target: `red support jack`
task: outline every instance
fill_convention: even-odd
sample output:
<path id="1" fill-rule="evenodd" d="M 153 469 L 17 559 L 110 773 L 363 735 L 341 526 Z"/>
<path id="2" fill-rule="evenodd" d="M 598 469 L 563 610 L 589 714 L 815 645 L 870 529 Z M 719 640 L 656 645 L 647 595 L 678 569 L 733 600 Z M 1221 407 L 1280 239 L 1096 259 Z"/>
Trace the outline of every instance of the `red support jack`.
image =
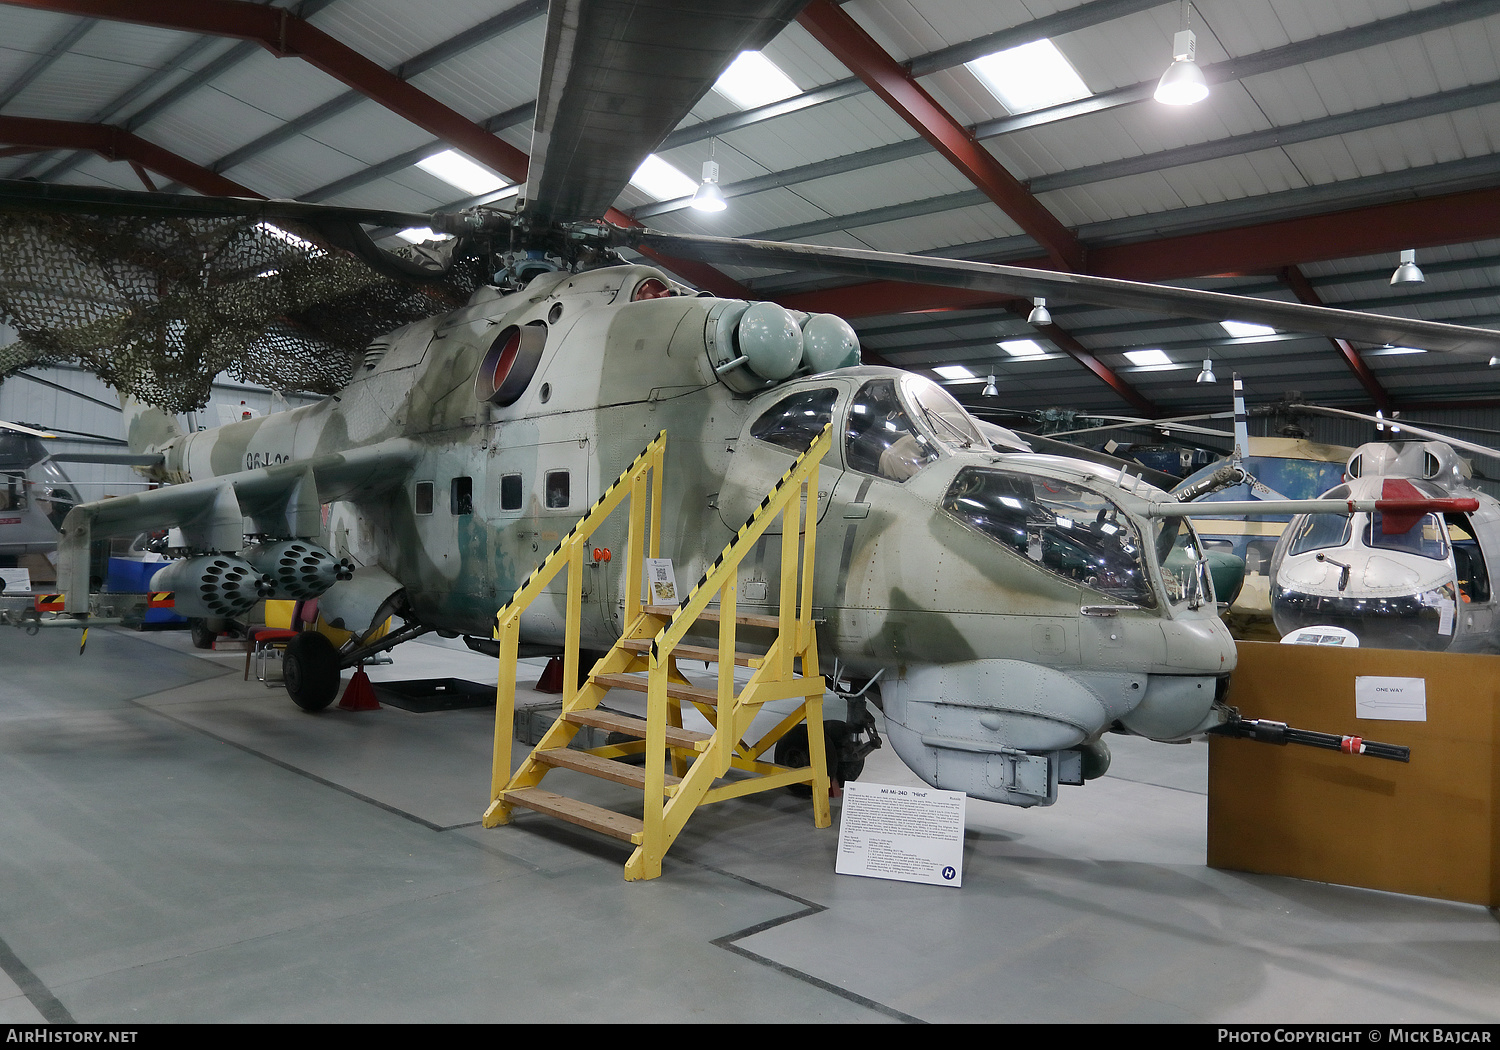
<path id="1" fill-rule="evenodd" d="M 534 689 L 539 692 L 553 694 L 560 694 L 563 690 L 563 665 L 561 657 L 551 657 Z"/>
<path id="2" fill-rule="evenodd" d="M 361 663 L 357 668 L 348 685 L 339 704 L 340 710 L 353 711 L 379 710 L 381 706 L 376 698 L 370 681 Z"/>

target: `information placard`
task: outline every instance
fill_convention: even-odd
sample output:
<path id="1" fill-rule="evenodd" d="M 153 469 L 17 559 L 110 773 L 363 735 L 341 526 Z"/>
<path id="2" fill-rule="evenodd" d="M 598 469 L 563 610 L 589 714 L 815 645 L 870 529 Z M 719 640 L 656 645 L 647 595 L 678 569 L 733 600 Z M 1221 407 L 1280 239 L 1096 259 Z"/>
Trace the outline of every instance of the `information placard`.
<path id="1" fill-rule="evenodd" d="M 668 558 L 645 558 L 643 579 L 644 599 L 650 605 L 670 605 L 679 603 L 672 560 Z"/>
<path id="2" fill-rule="evenodd" d="M 948 886 L 961 886 L 966 794 L 923 787 L 918 788 L 850 781 L 844 787 L 836 873 Z"/>
<path id="3" fill-rule="evenodd" d="M 1370 676 L 1355 676 L 1356 717 L 1366 719 L 1398 720 L 1423 722 L 1427 721 L 1425 690 L 1425 678 L 1415 678 Z"/>

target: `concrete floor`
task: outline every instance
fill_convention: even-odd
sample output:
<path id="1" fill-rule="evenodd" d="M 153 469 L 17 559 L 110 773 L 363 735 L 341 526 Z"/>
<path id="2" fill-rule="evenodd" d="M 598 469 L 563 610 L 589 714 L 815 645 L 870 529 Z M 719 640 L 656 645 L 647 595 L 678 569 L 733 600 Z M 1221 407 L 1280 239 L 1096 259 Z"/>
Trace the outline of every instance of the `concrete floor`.
<path id="1" fill-rule="evenodd" d="M 1206 748 L 1115 738 L 1112 773 L 1038 811 L 971 801 L 961 890 L 834 875 L 836 829 L 814 830 L 808 804 L 779 792 L 709 807 L 693 819 L 653 883 L 623 882 L 624 845 L 523 813 L 512 827 L 484 831 L 477 820 L 487 800 L 492 711 L 301 714 L 280 690 L 242 681 L 243 654 L 194 652 L 184 634 L 94 630 L 81 658 L 75 633 L 0 629 L 0 1023 L 231 1021 L 900 1021 L 1475 1022 L 1500 1020 L 1500 922 L 1485 908 L 1205 868 Z M 494 683 L 495 662 L 421 641 L 404 646 L 374 678 L 458 677 Z M 915 785 L 916 778 L 887 750 L 870 756 L 863 781 Z"/>

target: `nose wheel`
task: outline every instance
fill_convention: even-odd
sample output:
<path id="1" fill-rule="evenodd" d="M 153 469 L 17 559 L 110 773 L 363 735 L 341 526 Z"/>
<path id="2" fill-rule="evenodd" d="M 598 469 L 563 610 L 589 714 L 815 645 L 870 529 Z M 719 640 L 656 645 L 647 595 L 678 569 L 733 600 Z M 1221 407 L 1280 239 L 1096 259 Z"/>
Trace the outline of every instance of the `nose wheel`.
<path id="1" fill-rule="evenodd" d="M 308 631 L 300 634 L 289 642 L 283 655 L 283 677 L 287 692 L 297 706 L 308 713 L 325 709 L 336 696 L 340 682 L 340 655 L 328 638 L 317 632 Z"/>
<path id="2" fill-rule="evenodd" d="M 845 697 L 850 721 L 828 720 L 824 722 L 825 750 L 830 780 L 839 785 L 858 779 L 863 771 L 866 755 L 882 745 L 873 716 L 866 705 L 865 688 L 858 694 Z M 810 764 L 810 752 L 807 728 L 804 723 L 788 731 L 776 745 L 774 756 L 776 764 L 793 768 L 801 768 Z M 811 787 L 805 784 L 788 785 L 788 790 L 798 797 L 811 797 Z"/>

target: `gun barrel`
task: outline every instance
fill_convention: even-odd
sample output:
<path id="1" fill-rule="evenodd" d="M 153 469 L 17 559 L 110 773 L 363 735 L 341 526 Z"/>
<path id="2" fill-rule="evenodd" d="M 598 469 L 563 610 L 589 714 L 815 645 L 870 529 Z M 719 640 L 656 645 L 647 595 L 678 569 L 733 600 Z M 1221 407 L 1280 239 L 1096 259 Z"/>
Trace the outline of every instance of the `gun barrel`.
<path id="1" fill-rule="evenodd" d="M 1410 761 L 1410 747 L 1365 740 L 1359 736 L 1330 734 L 1290 727 L 1286 723 L 1263 719 L 1234 719 L 1208 729 L 1208 733 L 1280 745 L 1295 744 L 1403 762 Z"/>

